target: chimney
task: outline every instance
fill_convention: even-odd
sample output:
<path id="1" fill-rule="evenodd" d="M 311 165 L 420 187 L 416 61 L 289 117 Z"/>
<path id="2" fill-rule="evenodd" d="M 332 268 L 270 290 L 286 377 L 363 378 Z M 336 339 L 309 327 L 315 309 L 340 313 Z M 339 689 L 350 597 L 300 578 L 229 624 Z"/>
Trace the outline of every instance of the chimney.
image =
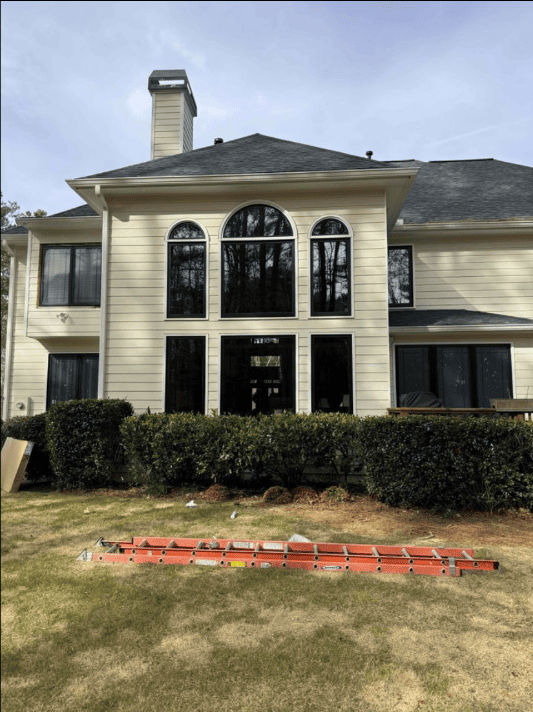
<path id="1" fill-rule="evenodd" d="M 152 96 L 151 159 L 187 152 L 193 150 L 193 119 L 197 114 L 197 107 L 188 80 L 186 72 L 182 70 L 155 70 L 149 77 L 148 88 Z"/>

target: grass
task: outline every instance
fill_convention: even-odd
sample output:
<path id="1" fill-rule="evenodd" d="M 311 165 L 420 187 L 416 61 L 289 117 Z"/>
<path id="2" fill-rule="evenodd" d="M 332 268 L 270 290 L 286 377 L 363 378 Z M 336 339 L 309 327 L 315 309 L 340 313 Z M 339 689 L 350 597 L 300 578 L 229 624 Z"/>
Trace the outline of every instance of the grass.
<path id="1" fill-rule="evenodd" d="M 530 549 L 493 550 L 488 542 L 482 554 L 502 560 L 505 573 L 451 578 L 255 569 L 100 564 L 76 562 L 76 556 L 103 535 L 110 540 L 145 535 L 286 539 L 295 531 L 316 540 L 355 542 L 354 535 L 299 518 L 252 506 L 239 508 L 238 518 L 230 520 L 233 503 L 201 503 L 197 509 L 185 509 L 183 501 L 22 492 L 2 497 L 2 702 L 6 712 L 111 712 L 254 712 L 393 711 L 430 710 L 437 712 L 520 712 L 531 709 L 533 654 L 531 640 L 533 575 Z M 369 532 L 359 543 L 403 543 L 393 538 L 379 541 Z"/>

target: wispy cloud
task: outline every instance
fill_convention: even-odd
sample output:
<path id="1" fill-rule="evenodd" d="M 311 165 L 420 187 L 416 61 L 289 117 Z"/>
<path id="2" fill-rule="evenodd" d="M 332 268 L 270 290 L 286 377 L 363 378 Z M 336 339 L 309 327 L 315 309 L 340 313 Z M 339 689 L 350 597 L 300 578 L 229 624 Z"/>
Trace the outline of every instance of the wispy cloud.
<path id="1" fill-rule="evenodd" d="M 502 128 L 507 126 L 511 126 L 525 123 L 531 120 L 531 117 L 524 117 L 524 118 L 502 123 L 476 129 L 472 131 L 443 139 L 439 141 L 424 144 L 424 147 L 427 148 L 439 146 L 466 138 L 486 132 Z"/>

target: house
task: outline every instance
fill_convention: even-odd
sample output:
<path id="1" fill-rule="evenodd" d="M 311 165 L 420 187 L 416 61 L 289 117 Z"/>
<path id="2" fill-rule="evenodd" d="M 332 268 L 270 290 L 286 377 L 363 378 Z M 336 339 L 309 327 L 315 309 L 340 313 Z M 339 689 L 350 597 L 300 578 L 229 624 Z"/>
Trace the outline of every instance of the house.
<path id="1" fill-rule="evenodd" d="M 153 104 L 150 161 L 68 181 L 83 205 L 45 218 L 28 218 L 1 235 L 12 260 L 6 362 L 4 416 L 41 413 L 56 401 L 82 397 L 126 398 L 138 412 L 188 411 L 249 413 L 282 410 L 383 414 L 406 393 L 429 390 L 450 407 L 488 407 L 491 398 L 533 396 L 533 169 L 492 159 L 424 162 L 415 160 L 381 161 L 361 157 L 257 134 L 193 150 L 193 120 L 198 110 L 185 71 L 152 72 L 148 82 Z"/>

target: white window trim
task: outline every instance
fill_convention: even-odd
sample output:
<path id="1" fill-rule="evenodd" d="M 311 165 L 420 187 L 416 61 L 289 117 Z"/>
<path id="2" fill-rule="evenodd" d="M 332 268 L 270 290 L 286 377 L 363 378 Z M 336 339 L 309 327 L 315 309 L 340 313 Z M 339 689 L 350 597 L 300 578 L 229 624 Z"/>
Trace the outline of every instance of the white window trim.
<path id="1" fill-rule="evenodd" d="M 188 217 L 178 219 L 173 223 L 167 231 L 165 237 L 164 299 L 164 321 L 171 322 L 182 322 L 209 321 L 209 259 L 210 237 L 209 231 L 201 222 L 194 218 Z M 203 231 L 205 247 L 205 317 L 168 317 L 168 282 L 169 260 L 169 244 L 201 242 L 201 240 L 182 241 L 178 240 L 170 240 L 170 234 L 178 225 L 186 222 L 195 224 Z"/>

